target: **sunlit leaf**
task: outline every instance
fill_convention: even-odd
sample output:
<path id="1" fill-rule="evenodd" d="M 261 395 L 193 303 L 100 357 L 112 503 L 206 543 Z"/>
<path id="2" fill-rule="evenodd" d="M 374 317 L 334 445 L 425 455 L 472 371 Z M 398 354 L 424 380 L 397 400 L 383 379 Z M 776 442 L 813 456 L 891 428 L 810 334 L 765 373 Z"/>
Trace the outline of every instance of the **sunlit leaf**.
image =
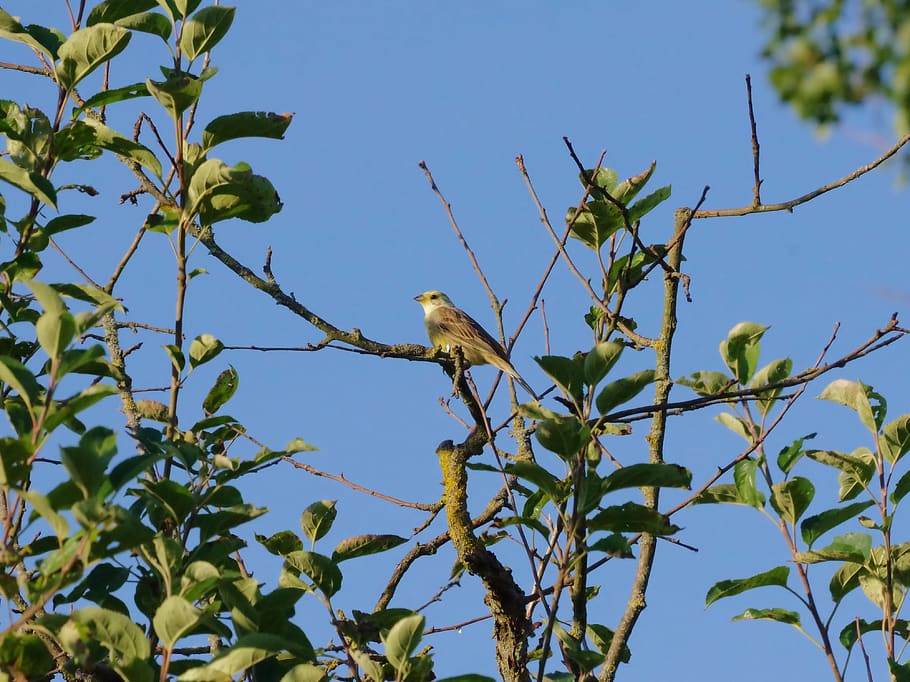
<path id="1" fill-rule="evenodd" d="M 801 533 L 803 540 L 810 548 L 821 535 L 856 516 L 875 503 L 871 500 L 851 504 L 844 507 L 830 509 L 813 516 L 805 518 L 800 525 Z"/>
<path id="2" fill-rule="evenodd" d="M 388 550 L 407 542 L 407 538 L 389 534 L 375 534 L 373 535 L 360 535 L 342 540 L 335 548 L 332 555 L 332 560 L 338 562 L 354 558 L 380 553 Z"/>
<path id="3" fill-rule="evenodd" d="M 737 595 L 746 591 L 766 586 L 786 586 L 790 569 L 786 566 L 779 566 L 764 572 L 747 578 L 726 580 L 715 583 L 708 591 L 706 597 L 706 607 L 720 599 Z"/>
<path id="4" fill-rule="evenodd" d="M 336 500 L 323 500 L 309 504 L 302 514 L 301 519 L 301 526 L 305 535 L 310 541 L 314 543 L 325 535 L 330 529 L 337 515 L 337 511 L 335 507 Z"/>
<path id="5" fill-rule="evenodd" d="M 726 340 L 722 341 L 720 345 L 720 354 L 726 365 L 743 386 L 748 384 L 756 369 L 760 350 L 760 340 L 769 327 L 750 322 L 741 322 L 731 329 Z"/>
<path id="6" fill-rule="evenodd" d="M 78 30 L 71 34 L 58 50 L 59 62 L 56 66 L 56 75 L 61 87 L 70 90 L 93 71 L 122 51 L 130 41 L 131 35 L 128 30 L 111 24 L 97 24 Z"/>

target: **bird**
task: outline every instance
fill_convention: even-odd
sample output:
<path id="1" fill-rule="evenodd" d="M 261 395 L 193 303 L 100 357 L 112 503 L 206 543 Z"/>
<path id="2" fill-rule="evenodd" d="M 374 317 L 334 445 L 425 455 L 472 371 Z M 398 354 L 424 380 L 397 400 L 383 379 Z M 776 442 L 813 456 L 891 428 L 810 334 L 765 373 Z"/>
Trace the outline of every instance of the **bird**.
<path id="1" fill-rule="evenodd" d="M 535 400 L 538 396 L 512 365 L 503 346 L 490 335 L 482 326 L 466 313 L 454 305 L 448 296 L 440 291 L 431 290 L 416 296 L 414 300 L 422 305 L 425 315 L 425 326 L 431 343 L 447 352 L 451 352 L 454 347 L 459 347 L 465 361 L 470 365 L 491 364 L 515 379 Z"/>

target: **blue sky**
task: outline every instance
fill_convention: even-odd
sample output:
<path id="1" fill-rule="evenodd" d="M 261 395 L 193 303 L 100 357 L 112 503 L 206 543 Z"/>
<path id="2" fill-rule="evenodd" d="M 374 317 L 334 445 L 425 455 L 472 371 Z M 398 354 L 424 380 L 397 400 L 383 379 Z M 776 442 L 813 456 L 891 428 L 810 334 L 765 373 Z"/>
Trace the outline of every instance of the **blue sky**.
<path id="1" fill-rule="evenodd" d="M 413 295 L 439 288 L 484 324 L 493 325 L 487 298 L 417 164 L 426 160 L 499 298 L 507 298 L 506 329 L 514 328 L 553 250 L 513 160 L 521 153 L 555 227 L 582 192 L 561 137 L 568 136 L 589 166 L 605 148 L 606 164 L 627 178 L 657 159 L 653 187 L 671 183 L 674 195 L 642 224 L 645 242 L 663 242 L 672 228 L 672 209 L 695 204 L 704 185 L 711 185 L 705 208 L 741 207 L 751 201 L 752 163 L 743 75 L 751 72 L 762 151 L 763 199 L 785 201 L 848 173 L 879 155 L 894 137 L 888 108 L 873 103 L 822 137 L 775 101 L 760 54 L 762 36 L 755 2 L 547 3 L 239 2 L 234 28 L 212 56 L 220 74 L 206 84 L 199 120 L 239 110 L 293 111 L 296 115 L 285 141 L 235 142 L 223 149 L 226 162 L 246 161 L 276 184 L 285 209 L 267 224 L 224 223 L 215 233 L 223 246 L 256 269 L 270 244 L 278 282 L 325 319 L 387 343 L 424 342 L 422 315 Z M 906 306 L 906 198 L 895 163 L 791 213 L 698 221 L 689 232 L 686 270 L 692 277 L 692 304 L 682 303 L 673 376 L 723 367 L 716 346 L 737 321 L 771 324 L 762 358 L 792 357 L 798 370 L 813 364 L 836 322 L 842 323 L 831 358 L 846 353 Z M 423 503 L 435 500 L 441 491 L 434 446 L 464 432 L 437 404 L 450 385 L 433 365 L 378 359 L 327 350 L 317 353 L 227 353 L 191 379 L 182 418 L 190 424 L 214 375 L 229 362 L 240 371 L 241 389 L 228 408 L 259 439 L 277 448 L 298 434 L 321 449 L 305 461 L 386 493 Z M 699 508 L 680 514 L 681 540 L 700 549 L 697 555 L 662 543 L 645 613 L 631 642 L 633 661 L 621 680 L 824 679 L 828 669 L 821 655 L 792 629 L 778 624 L 728 622 L 745 607 L 797 607 L 791 596 L 768 588 L 703 609 L 705 591 L 718 580 L 755 574 L 787 561 L 785 547 L 773 527 L 752 510 Z M 193 281 L 189 301 L 189 336 L 211 332 L 230 345 L 305 345 L 322 335 L 244 285 L 199 247 L 192 264 L 211 273 Z M 254 525 L 260 534 L 299 526 L 300 511 L 313 500 L 338 499 L 339 521 L 321 549 L 327 553 L 344 536 L 365 532 L 409 533 L 423 518 L 284 467 L 264 471 L 247 491 L 248 500 L 273 510 Z M 145 209 L 117 205 L 116 196 L 133 188 L 127 172 L 109 163 L 99 199 L 68 198 L 67 212 L 96 212 L 93 240 L 60 240 L 74 260 L 105 279 L 145 214 Z M 170 327 L 175 279 L 166 242 L 147 240 L 145 257 L 128 271 L 122 286 L 132 318 Z M 741 444 L 705 411 L 672 422 L 666 457 L 693 470 L 696 483 L 740 452 Z M 868 440 L 846 409 L 814 400 L 825 380 L 810 390 L 769 444 L 773 454 L 794 438 L 818 430 L 817 446 L 851 451 Z M 587 305 L 581 285 L 560 265 L 545 292 L 552 352 L 568 355 L 591 344 L 581 317 Z M 494 671 L 487 623 L 432 637 L 439 675 Z M 892 417 L 910 410 L 904 386 L 907 348 L 899 344 L 834 376 L 865 380 L 890 399 Z M 336 608 L 369 610 L 391 567 L 386 557 L 352 563 Z M 612 562 L 594 578 L 603 588 L 591 619 L 612 626 L 626 601 L 633 562 Z M 426 612 L 432 626 L 450 625 L 484 613 L 476 579 L 467 577 Z M 400 591 L 399 606 L 421 605 L 444 584 L 453 556 L 445 553 L 422 561 Z M 114 86 L 141 80 L 168 56 L 157 38 L 137 37 L 112 75 Z M 513 362 L 533 386 L 546 383 L 531 357 L 544 353 L 542 326 L 536 317 L 514 348 Z M 50 109 L 54 94 L 22 76 L 2 71 L 2 96 Z M 137 384 L 162 386 L 168 365 L 158 337 L 136 337 L 146 342 Z M 25 23 L 66 23 L 58 3 L 4 2 Z M 646 452 L 642 426 L 616 448 L 630 462 Z M 279 564 L 251 548 L 256 577 L 274 584 Z M 644 332 L 653 331 L 658 315 L 647 292 L 634 313 Z M 498 481 L 481 475 L 471 490 L 477 509 Z M 110 111 L 113 124 L 127 128 L 143 104 Z M 47 279 L 72 276 L 49 256 Z M 646 357 L 623 358 L 628 374 L 648 365 Z M 300 622 L 324 620 L 324 612 L 306 605 Z M 493 370 L 477 368 L 474 380 L 488 387 Z M 443 530 L 438 520 L 420 542 Z M 2 59 L 29 59 L 25 51 Z"/>

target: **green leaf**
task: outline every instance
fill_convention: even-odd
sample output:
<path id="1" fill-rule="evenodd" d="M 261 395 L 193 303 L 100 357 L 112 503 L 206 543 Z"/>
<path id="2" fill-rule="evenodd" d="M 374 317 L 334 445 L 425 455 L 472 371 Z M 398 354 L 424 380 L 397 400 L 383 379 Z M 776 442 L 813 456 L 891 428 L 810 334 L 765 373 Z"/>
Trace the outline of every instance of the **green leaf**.
<path id="1" fill-rule="evenodd" d="M 59 62 L 55 68 L 58 83 L 66 90 L 70 90 L 94 70 L 121 52 L 130 41 L 131 35 L 127 30 L 112 24 L 96 24 L 73 32 L 58 50 Z"/>
<path id="2" fill-rule="evenodd" d="M 207 124 L 202 135 L 202 146 L 207 150 L 229 140 L 248 137 L 257 137 L 275 139 L 282 139 L 293 118 L 293 114 L 287 113 L 278 114 L 273 112 L 255 111 L 246 111 L 217 117 Z"/>
<path id="3" fill-rule="evenodd" d="M 166 424 L 170 421 L 168 406 L 159 401 L 149 399 L 135 400 L 137 412 L 140 418 Z"/>
<path id="4" fill-rule="evenodd" d="M 205 398 L 202 405 L 204 411 L 208 414 L 215 414 L 235 393 L 239 384 L 239 377 L 235 369 L 231 367 L 220 373 L 216 379 L 215 383 Z"/>
<path id="5" fill-rule="evenodd" d="M 612 190 L 607 190 L 616 201 L 627 205 L 641 190 L 650 179 L 656 167 L 656 161 L 652 161 L 648 168 L 640 174 L 630 177 L 616 185 Z"/>
<path id="6" fill-rule="evenodd" d="M 166 514 L 178 524 L 183 523 L 196 508 L 196 500 L 193 494 L 182 484 L 169 479 L 155 480 L 142 480 L 140 483 L 147 492 L 149 497 L 157 501 Z"/>
<path id="7" fill-rule="evenodd" d="M 29 31 L 14 17 L 0 8 L 0 37 L 9 40 L 21 43 L 46 55 L 51 59 L 55 59 L 56 55 L 43 43 L 45 42 L 39 40 Z"/>
<path id="8" fill-rule="evenodd" d="M 173 119 L 178 118 L 184 111 L 197 102 L 201 95 L 203 80 L 187 73 L 179 73 L 173 75 L 165 81 L 154 81 L 147 78 L 145 85 L 148 91 L 165 109 Z"/>
<path id="9" fill-rule="evenodd" d="M 814 497 L 815 489 L 810 480 L 802 477 L 796 477 L 772 486 L 771 502 L 772 506 L 782 519 L 788 523 L 795 524 L 806 510 Z"/>
<path id="10" fill-rule="evenodd" d="M 714 419 L 722 424 L 735 433 L 740 436 L 750 444 L 753 442 L 753 437 L 748 423 L 743 419 L 735 415 L 728 412 L 722 412 L 716 415 Z M 752 425 L 756 430 L 760 429 L 758 425 Z"/>
<path id="11" fill-rule="evenodd" d="M 856 411 L 862 423 L 873 433 L 877 433 L 881 422 L 884 417 L 884 410 L 880 401 L 874 411 L 870 398 L 877 397 L 871 387 L 859 382 L 855 382 L 843 379 L 839 379 L 832 382 L 823 390 L 817 399 L 829 400 L 846 406 Z"/>
<path id="12" fill-rule="evenodd" d="M 156 177 L 161 177 L 162 171 L 160 162 L 153 152 L 143 145 L 128 138 L 92 118 L 87 118 L 84 123 L 93 131 L 93 141 L 97 146 L 137 163 L 151 171 Z"/>
<path id="13" fill-rule="evenodd" d="M 647 386 L 655 381 L 655 371 L 651 369 L 646 369 L 632 375 L 613 381 L 602 389 L 596 397 L 596 407 L 600 415 L 606 415 L 616 407 L 629 401 L 639 394 Z"/>
<path id="14" fill-rule="evenodd" d="M 149 641 L 142 629 L 132 621 L 130 616 L 98 607 L 86 607 L 73 613 L 70 617 L 72 621 L 89 626 L 93 630 L 94 639 L 106 647 L 112 656 L 123 657 L 129 659 L 145 659 L 151 655 Z"/>
<path id="15" fill-rule="evenodd" d="M 532 483 L 542 490 L 551 500 L 558 502 L 566 498 L 566 494 L 562 482 L 557 477 L 535 462 L 529 460 L 512 462 L 505 465 L 504 470 L 509 473 Z"/>
<path id="16" fill-rule="evenodd" d="M 313 452 L 318 451 L 318 448 L 306 442 L 302 439 L 298 437 L 291 441 L 285 446 L 284 451 L 289 454 L 300 452 Z"/>
<path id="17" fill-rule="evenodd" d="M 607 200 L 594 200 L 586 203 L 580 212 L 575 206 L 568 209 L 565 220 L 567 225 L 572 224 L 570 235 L 594 251 L 599 251 L 608 238 L 626 225 L 620 208 Z M 576 222 L 571 223 L 574 217 Z"/>
<path id="18" fill-rule="evenodd" d="M 692 502 L 693 505 L 702 504 L 741 504 L 745 505 L 749 503 L 741 498 L 737 487 L 733 484 L 720 484 L 711 487 L 706 490 Z"/>
<path id="19" fill-rule="evenodd" d="M 223 343 L 211 334 L 203 334 L 195 338 L 192 342 L 189 351 L 190 366 L 193 368 L 208 362 L 220 354 L 224 347 Z"/>
<path id="20" fill-rule="evenodd" d="M 7 488 L 23 488 L 30 476 L 32 468 L 29 462 L 36 449 L 29 439 L 0 438 L 0 452 L 4 453 L 0 460 L 0 486 Z M 5 407 L 9 411 L 12 401 L 8 401 Z M 30 437 L 30 429 L 25 429 L 29 432 Z"/>
<path id="21" fill-rule="evenodd" d="M 605 199 L 606 195 L 603 192 L 612 193 L 618 182 L 618 173 L 614 170 L 609 168 L 602 167 L 595 169 L 586 169 L 579 173 L 579 179 L 583 187 L 588 188 L 589 182 L 591 186 L 591 196 L 597 199 Z"/>
<path id="22" fill-rule="evenodd" d="M 115 23 L 119 26 L 134 31 L 138 31 L 158 36 L 167 43 L 173 31 L 173 26 L 169 19 L 163 15 L 153 12 L 144 12 L 135 14 L 119 19 Z"/>
<path id="23" fill-rule="evenodd" d="M 857 632 L 857 621 L 850 621 L 841 631 L 838 638 L 841 644 L 849 651 L 856 642 L 858 637 Z M 860 618 L 858 622 L 860 632 L 864 635 L 870 633 L 881 633 L 883 630 L 883 621 L 879 619 L 874 621 L 868 622 L 864 619 Z M 896 633 L 905 640 L 910 639 L 910 621 L 902 619 L 897 619 L 894 623 Z"/>
<path id="24" fill-rule="evenodd" d="M 726 365 L 733 373 L 741 385 L 746 386 L 756 370 L 760 349 L 760 340 L 769 327 L 762 326 L 752 322 L 741 322 L 731 329 L 726 340 L 722 341 L 720 345 L 720 354 Z"/>
<path id="25" fill-rule="evenodd" d="M 0 381 L 12 387 L 19 395 L 25 403 L 29 410 L 33 410 L 39 399 L 42 389 L 33 374 L 17 359 L 5 356 L 0 356 Z"/>
<path id="26" fill-rule="evenodd" d="M 135 14 L 149 10 L 156 6 L 155 0 L 105 0 L 94 7 L 89 14 L 85 25 L 92 26 L 99 23 L 113 23 L 122 18 Z"/>
<path id="27" fill-rule="evenodd" d="M 796 561 L 809 564 L 827 561 L 849 562 L 863 564 L 868 561 L 871 555 L 872 538 L 868 534 L 855 532 L 835 537 L 831 544 L 820 550 L 813 550 L 798 553 L 795 557 Z"/>
<path id="28" fill-rule="evenodd" d="M 299 551 L 286 554 L 285 559 L 289 566 L 310 578 L 315 586 L 328 597 L 333 596 L 340 589 L 342 581 L 342 575 L 336 563 L 328 557 L 313 552 L 303 551 Z"/>
<path id="29" fill-rule="evenodd" d="M 350 652 L 352 657 L 359 667 L 368 675 L 370 680 L 384 680 L 384 674 L 382 665 L 371 658 L 367 652 L 360 649 L 355 649 Z"/>
<path id="30" fill-rule="evenodd" d="M 415 614 L 401 619 L 396 623 L 382 639 L 385 646 L 385 654 L 390 663 L 396 671 L 404 671 L 410 657 L 416 649 L 420 642 L 425 624 L 425 616 Z"/>
<path id="31" fill-rule="evenodd" d="M 910 450 L 910 415 L 903 415 L 884 425 L 882 429 L 882 436 L 880 439 L 880 444 L 882 456 L 889 462 L 894 464 L 905 454 Z"/>
<path id="32" fill-rule="evenodd" d="M 862 564 L 847 562 L 841 565 L 834 573 L 829 584 L 829 589 L 832 600 L 836 603 L 840 602 L 849 593 L 859 587 L 859 576 L 867 570 Z"/>
<path id="33" fill-rule="evenodd" d="M 97 218 L 93 216 L 78 214 L 56 216 L 46 224 L 44 229 L 48 236 L 52 236 L 64 231 L 89 224 Z"/>
<path id="34" fill-rule="evenodd" d="M 541 368 L 555 383 L 576 400 L 581 400 L 584 394 L 584 387 L 585 383 L 584 372 L 585 359 L 579 354 L 572 358 L 558 356 L 542 356 L 533 358 Z"/>
<path id="35" fill-rule="evenodd" d="M 736 488 L 738 501 L 758 509 L 762 509 L 765 504 L 765 497 L 763 493 L 757 489 L 756 478 L 757 469 L 759 464 L 757 460 L 750 459 L 746 459 L 738 462 L 734 466 L 734 483 Z"/>
<path id="36" fill-rule="evenodd" d="M 66 307 L 61 298 L 53 288 L 45 283 L 33 280 L 28 285 L 35 297 L 42 306 L 46 312 L 61 314 L 60 313 L 66 312 Z"/>
<path id="37" fill-rule="evenodd" d="M 18 495 L 22 497 L 31 505 L 35 512 L 45 520 L 51 527 L 57 537 L 61 542 L 69 536 L 69 525 L 65 518 L 54 510 L 48 499 L 34 490 L 19 490 Z"/>
<path id="38" fill-rule="evenodd" d="M 337 515 L 337 511 L 335 508 L 336 500 L 322 500 L 311 504 L 303 511 L 301 518 L 301 526 L 304 533 L 309 540 L 313 543 L 324 536 L 330 529 Z"/>
<path id="39" fill-rule="evenodd" d="M 242 635 L 229 647 L 223 648 L 211 662 L 203 666 L 192 668 L 178 677 L 178 682 L 227 682 L 239 674 L 252 668 L 258 664 L 277 655 L 283 651 L 288 650 L 297 655 L 298 648 L 293 641 L 278 635 L 267 633 L 252 633 Z"/>
<path id="40" fill-rule="evenodd" d="M 78 393 L 69 397 L 53 406 L 44 422 L 44 427 L 47 431 L 51 431 L 60 425 L 67 422 L 77 414 L 89 408 L 107 397 L 115 394 L 119 391 L 115 386 L 107 384 L 92 384 Z"/>
<path id="41" fill-rule="evenodd" d="M 41 316 L 36 324 L 36 331 L 39 343 L 51 359 L 57 359 L 72 341 L 76 330 L 76 325 L 73 317 L 67 310 L 61 313 L 53 312 L 46 312 Z"/>
<path id="42" fill-rule="evenodd" d="M 329 680 L 323 669 L 314 665 L 307 663 L 302 663 L 295 666 L 282 676 L 279 682 L 323 682 Z"/>
<path id="43" fill-rule="evenodd" d="M 332 561 L 339 562 L 354 558 L 380 553 L 388 550 L 407 542 L 407 538 L 391 534 L 368 534 L 351 537 L 341 541 L 335 548 L 332 555 Z"/>
<path id="44" fill-rule="evenodd" d="M 844 522 L 854 517 L 875 503 L 871 500 L 851 504 L 844 507 L 830 509 L 816 515 L 808 517 L 802 521 L 800 527 L 803 540 L 810 548 L 820 536 Z"/>
<path id="45" fill-rule="evenodd" d="M 164 600 L 155 613 L 153 620 L 155 631 L 166 650 L 173 649 L 177 642 L 195 628 L 203 619 L 204 613 L 181 596 L 172 595 Z"/>
<path id="46" fill-rule="evenodd" d="M 185 356 L 181 349 L 176 344 L 169 344 L 162 346 L 165 350 L 170 358 L 173 365 L 178 371 L 182 371 L 184 369 L 186 361 Z"/>
<path id="47" fill-rule="evenodd" d="M 105 471 L 109 462 L 116 453 L 116 439 L 110 430 L 98 427 L 87 432 L 83 435 L 78 446 L 69 446 L 60 448 L 61 461 L 70 479 L 82 492 L 84 499 L 89 499 L 97 493 L 105 481 Z"/>
<path id="48" fill-rule="evenodd" d="M 808 450 L 804 453 L 810 458 L 823 464 L 837 468 L 841 471 L 839 478 L 840 488 L 839 497 L 840 501 L 846 501 L 855 497 L 866 488 L 876 470 L 875 457 L 867 448 L 859 448 L 849 455 L 837 451 L 823 450 Z"/>
<path id="49" fill-rule="evenodd" d="M 636 503 L 629 502 L 622 505 L 607 507 L 589 519 L 589 529 L 593 531 L 599 530 L 617 532 L 642 532 L 654 535 L 671 535 L 679 531 L 679 527 L 670 523 L 667 516 L 657 511 Z"/>
<path id="50" fill-rule="evenodd" d="M 237 505 L 214 512 L 198 514 L 190 519 L 189 527 L 199 527 L 201 540 L 205 541 L 265 514 L 269 510 L 248 504 Z"/>
<path id="51" fill-rule="evenodd" d="M 636 463 L 621 468 L 611 473 L 602 480 L 602 494 L 625 488 L 656 487 L 666 487 L 690 489 L 691 481 L 691 472 L 682 466 L 671 464 Z"/>
<path id="52" fill-rule="evenodd" d="M 36 329 L 39 343 L 51 359 L 57 358 L 71 342 L 75 333 L 75 322 L 62 300 L 53 288 L 44 283 L 33 280 L 27 284 L 44 309 L 44 314 L 37 320 Z"/>
<path id="53" fill-rule="evenodd" d="M 555 453 L 565 460 L 573 458 L 586 443 L 588 438 L 587 431 L 582 425 L 579 420 L 573 417 L 559 417 L 551 419 L 546 419 L 538 423 L 535 436 L 542 446 L 548 450 Z"/>
<path id="54" fill-rule="evenodd" d="M 3 666 L 4 672 L 0 673 L 6 681 L 14 680 L 4 671 L 12 669 L 19 675 L 21 680 L 40 680 L 53 678 L 56 665 L 54 660 L 44 643 L 37 635 L 7 631 L 0 641 L 0 660 Z M 8 578 L 15 586 L 15 579 L 9 577 L 4 574 L 4 578 Z"/>
<path id="55" fill-rule="evenodd" d="M 587 545 L 587 552 L 602 552 L 612 557 L 621 558 L 634 558 L 631 546 L 628 539 L 620 533 L 611 533 L 609 536 L 602 537 Z"/>
<path id="56" fill-rule="evenodd" d="M 671 186 L 667 185 L 658 189 L 638 201 L 627 209 L 629 221 L 633 224 L 671 196 Z"/>
<path id="57" fill-rule="evenodd" d="M 726 580 L 715 583 L 708 591 L 706 597 L 706 607 L 720 599 L 734 596 L 755 588 L 767 586 L 777 586 L 786 587 L 790 568 L 786 566 L 779 566 L 764 572 L 747 578 Z"/>
<path id="58" fill-rule="evenodd" d="M 751 620 L 769 620 L 800 627 L 800 617 L 799 613 L 779 608 L 761 609 L 750 608 L 738 615 L 733 617 L 732 621 Z"/>
<path id="59" fill-rule="evenodd" d="M 778 466 L 784 474 L 789 474 L 796 462 L 805 454 L 802 449 L 805 440 L 816 438 L 817 433 L 812 433 L 795 440 L 789 445 L 781 450 L 778 455 L 777 460 Z"/>
<path id="60" fill-rule="evenodd" d="M 889 673 L 893 682 L 910 682 L 910 663 L 906 662 L 901 663 L 890 658 L 888 660 Z"/>
<path id="61" fill-rule="evenodd" d="M 609 270 L 604 286 L 604 290 L 611 293 L 617 290 L 617 284 L 620 284 L 622 289 L 628 290 L 638 285 L 644 277 L 644 268 L 659 259 L 665 257 L 667 249 L 665 245 L 651 245 L 646 247 L 647 251 L 640 251 L 617 258 Z"/>
<path id="62" fill-rule="evenodd" d="M 281 210 L 282 204 L 274 187 L 265 177 L 253 174 L 249 166 L 243 162 L 232 167 L 217 159 L 208 159 L 201 164 L 193 174 L 188 191 L 191 215 L 198 215 L 204 225 L 208 225 L 231 218 L 238 218 L 250 222 L 262 222 Z"/>
<path id="63" fill-rule="evenodd" d="M 891 499 L 894 504 L 896 504 L 910 492 L 910 470 L 909 470 L 903 474 L 891 493 Z"/>
<path id="64" fill-rule="evenodd" d="M 0 179 L 22 190 L 42 202 L 56 209 L 56 192 L 53 186 L 46 178 L 35 172 L 26 170 L 4 159 L 0 159 Z"/>
<path id="65" fill-rule="evenodd" d="M 291 530 L 284 530 L 267 537 L 259 534 L 254 534 L 255 539 L 266 548 L 266 550 L 275 555 L 282 556 L 294 551 L 302 550 L 303 545 L 301 540 Z"/>
<path id="66" fill-rule="evenodd" d="M 788 358 L 773 361 L 756 372 L 749 384 L 752 389 L 781 382 L 789 377 L 792 369 L 792 360 Z M 774 400 L 781 392 L 783 388 L 777 388 L 757 394 L 760 399 L 756 402 L 762 415 L 766 415 L 774 405 Z"/>
<path id="67" fill-rule="evenodd" d="M 605 654 L 609 651 L 614 635 L 614 631 L 603 625 L 590 623 L 587 627 L 587 633 L 593 644 L 601 653 Z M 623 644 L 619 660 L 624 663 L 628 663 L 631 659 L 631 652 L 627 645 Z"/>
<path id="68" fill-rule="evenodd" d="M 104 90 L 92 96 L 85 101 L 82 106 L 74 110 L 73 117 L 77 116 L 87 109 L 93 109 L 110 104 L 128 100 L 140 97 L 146 97 L 150 95 L 147 87 L 145 83 L 137 83 L 112 89 Z"/>
<path id="69" fill-rule="evenodd" d="M 200 55 L 210 51 L 227 33 L 233 21 L 235 11 L 235 7 L 209 6 L 200 10 L 184 23 L 180 38 L 180 47 L 187 58 L 191 63 Z"/>
<path id="70" fill-rule="evenodd" d="M 691 374 L 687 377 L 681 377 L 676 379 L 674 383 L 691 388 L 696 394 L 704 396 L 713 396 L 729 390 L 735 383 L 732 378 L 720 372 L 706 371 L 698 371 Z"/>
<path id="71" fill-rule="evenodd" d="M 589 386 L 595 386 L 605 377 L 617 362 L 624 348 L 624 344 L 614 341 L 597 343 L 592 350 L 585 355 L 583 371 L 585 383 Z"/>
<path id="72" fill-rule="evenodd" d="M 200 4 L 202 0 L 156 0 L 157 4 L 167 11 L 171 18 L 177 20 L 183 20 L 189 16 Z"/>

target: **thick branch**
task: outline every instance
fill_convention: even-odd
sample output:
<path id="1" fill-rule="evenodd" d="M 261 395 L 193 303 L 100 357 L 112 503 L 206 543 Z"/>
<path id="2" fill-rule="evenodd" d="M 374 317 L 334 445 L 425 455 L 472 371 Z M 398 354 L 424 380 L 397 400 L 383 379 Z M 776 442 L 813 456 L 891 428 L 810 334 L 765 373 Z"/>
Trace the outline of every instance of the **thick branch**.
<path id="1" fill-rule="evenodd" d="M 466 463 L 468 455 L 462 446 L 456 446 L 450 441 L 444 441 L 437 450 L 443 475 L 448 526 L 451 539 L 460 559 L 469 572 L 481 578 L 486 589 L 485 601 L 494 618 L 494 635 L 498 668 L 504 682 L 529 682 L 527 640 L 532 628 L 525 614 L 525 596 L 512 577 L 511 573 L 483 544 L 473 533 L 471 519 L 467 509 L 467 480 Z"/>
<path id="2" fill-rule="evenodd" d="M 679 274 L 684 236 L 692 218 L 692 212 L 687 209 L 678 209 L 675 215 L 674 237 L 666 259 L 672 271 L 664 272 L 664 305 L 662 326 L 658 342 L 654 345 L 656 357 L 655 404 L 666 404 L 673 384 L 670 375 L 670 362 L 673 340 L 677 325 L 678 292 L 680 279 Z M 612 682 L 615 678 L 623 652 L 638 618 L 646 605 L 646 593 L 652 569 L 656 548 L 656 536 L 644 534 L 639 544 L 640 550 L 638 566 L 625 612 L 617 626 L 598 679 L 604 682 Z M 649 461 L 653 464 L 663 462 L 663 447 L 668 413 L 662 410 L 654 413 L 648 438 L 649 446 Z M 645 506 L 657 509 L 659 501 L 658 488 L 643 488 Z"/>

